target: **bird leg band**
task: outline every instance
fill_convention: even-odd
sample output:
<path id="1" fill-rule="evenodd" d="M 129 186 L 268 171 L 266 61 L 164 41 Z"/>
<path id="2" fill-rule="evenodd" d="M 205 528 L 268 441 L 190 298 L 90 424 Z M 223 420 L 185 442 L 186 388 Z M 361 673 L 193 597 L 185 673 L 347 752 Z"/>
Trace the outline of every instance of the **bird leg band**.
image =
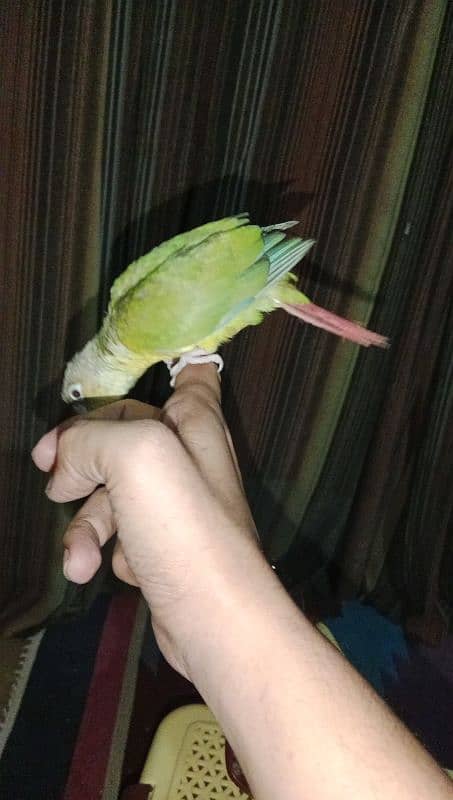
<path id="1" fill-rule="evenodd" d="M 175 387 L 175 379 L 186 366 L 190 364 L 200 364 L 215 363 L 219 374 L 222 371 L 224 364 L 222 357 L 217 353 L 209 353 L 200 348 L 194 348 L 194 349 L 182 355 L 176 360 L 166 362 L 171 378 L 170 383 L 171 387 Z"/>

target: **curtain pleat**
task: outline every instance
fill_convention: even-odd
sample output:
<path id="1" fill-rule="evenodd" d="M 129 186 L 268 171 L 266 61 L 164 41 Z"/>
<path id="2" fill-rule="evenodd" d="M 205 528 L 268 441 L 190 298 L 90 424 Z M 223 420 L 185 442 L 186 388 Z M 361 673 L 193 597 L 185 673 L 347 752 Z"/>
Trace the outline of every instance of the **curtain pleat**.
<path id="1" fill-rule="evenodd" d="M 109 4 L 102 1 L 94 3 L 76 2 L 6 2 L 2 4 L 1 44 L 2 74 L 0 155 L 5 186 L 0 222 L 5 260 L 1 272 L 1 371 L 6 384 L 1 396 L 1 556 L 0 607 L 6 628 L 11 620 L 22 619 L 27 624 L 27 609 L 33 609 L 32 621 L 61 601 L 65 588 L 60 566 L 62 533 L 68 517 L 64 509 L 51 506 L 43 495 L 44 479 L 31 464 L 30 452 L 38 437 L 62 416 L 58 390 L 66 357 L 97 329 L 98 316 L 101 181 L 103 120 L 107 63 L 105 43 L 109 41 Z"/>
<path id="2" fill-rule="evenodd" d="M 281 0 L 234 2 L 107 0 L 100 2 L 5 4 L 4 52 L 6 83 L 3 157 L 8 152 L 9 219 L 7 307 L 2 324 L 8 392 L 2 397 L 7 445 L 3 499 L 2 589 L 9 618 L 25 608 L 38 620 L 43 596 L 48 606 L 61 601 L 58 542 L 68 515 L 48 508 L 28 459 L 29 447 L 61 412 L 57 386 L 65 360 L 95 329 L 107 304 L 110 284 L 129 262 L 166 238 L 210 219 L 247 210 L 259 224 L 299 219 L 298 233 L 316 238 L 316 247 L 298 269 L 299 285 L 316 302 L 391 336 L 390 352 L 363 351 L 276 312 L 259 327 L 244 331 L 225 347 L 224 408 L 236 444 L 250 502 L 267 553 L 288 583 L 300 583 L 306 595 L 324 599 L 348 593 L 370 596 L 384 609 L 425 623 L 434 607 L 447 622 L 452 604 L 445 570 L 451 562 L 447 516 L 451 507 L 446 488 L 450 454 L 448 431 L 451 330 L 447 302 L 451 276 L 447 256 L 449 197 L 446 173 L 451 113 L 451 11 L 444 0 L 409 0 L 403 3 L 350 0 Z M 133 395 L 159 403 L 169 395 L 167 371 L 158 365 L 139 382 Z M 34 399 L 54 380 L 40 417 Z M 62 601 L 77 611 L 90 589 Z"/>

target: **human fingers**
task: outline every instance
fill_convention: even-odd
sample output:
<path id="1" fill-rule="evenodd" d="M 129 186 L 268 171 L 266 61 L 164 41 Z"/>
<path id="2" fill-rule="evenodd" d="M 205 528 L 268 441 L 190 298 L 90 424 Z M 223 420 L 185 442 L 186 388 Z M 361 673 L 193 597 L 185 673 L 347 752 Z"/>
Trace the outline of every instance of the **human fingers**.
<path id="1" fill-rule="evenodd" d="M 224 419 L 220 404 L 220 381 L 214 364 L 205 365 L 189 365 L 176 377 L 176 390 L 164 406 L 162 420 L 176 432 L 207 481 L 218 495 L 224 495 L 224 499 L 232 493 L 237 497 L 239 491 L 243 502 L 243 487 L 242 478 L 230 433 Z"/>
<path id="2" fill-rule="evenodd" d="M 114 535 L 116 527 L 107 491 L 103 487 L 99 487 L 85 502 L 73 518 L 68 527 L 63 538 L 64 549 L 64 557 L 63 570 L 66 578 L 75 583 L 82 584 L 88 582 L 94 575 L 102 563 L 101 548 Z"/>
<path id="3" fill-rule="evenodd" d="M 189 364 L 177 375 L 175 382 L 175 393 L 183 389 L 191 388 L 200 391 L 203 395 L 220 403 L 221 391 L 220 377 L 216 365 L 212 363 L 196 365 Z"/>
<path id="4" fill-rule="evenodd" d="M 153 406 L 135 400 L 125 399 L 99 408 L 82 416 L 76 415 L 69 418 L 46 433 L 38 442 L 32 450 L 32 459 L 39 469 L 46 472 L 50 471 L 54 465 L 59 438 L 64 431 L 83 420 L 89 419 L 110 420 L 159 419 L 161 415 L 161 410 Z"/>
<path id="5" fill-rule="evenodd" d="M 104 487 L 100 487 L 86 500 L 69 525 L 63 538 L 64 549 L 64 559 L 63 570 L 66 578 L 75 583 L 82 584 L 88 582 L 96 573 L 102 562 L 101 550 L 105 543 L 116 533 L 116 526 L 113 513 L 107 492 Z M 121 543 L 117 540 L 115 544 L 112 559 L 112 569 L 119 579 L 132 585 L 139 586 L 135 576 L 127 563 Z"/>
<path id="6" fill-rule="evenodd" d="M 123 420 L 159 419 L 161 415 L 161 410 L 150 404 L 127 398 L 115 402 L 101 407 L 86 414 L 83 418 L 90 419 Z"/>
<path id="7" fill-rule="evenodd" d="M 53 472 L 46 488 L 47 497 L 56 502 L 66 502 L 88 496 L 100 485 L 111 483 L 114 478 L 118 484 L 119 476 L 126 478 L 129 470 L 133 468 L 136 457 L 142 452 L 144 443 L 148 451 L 153 450 L 153 441 L 160 436 L 154 432 L 156 428 L 166 428 L 154 420 L 117 421 L 81 418 L 59 436 Z"/>

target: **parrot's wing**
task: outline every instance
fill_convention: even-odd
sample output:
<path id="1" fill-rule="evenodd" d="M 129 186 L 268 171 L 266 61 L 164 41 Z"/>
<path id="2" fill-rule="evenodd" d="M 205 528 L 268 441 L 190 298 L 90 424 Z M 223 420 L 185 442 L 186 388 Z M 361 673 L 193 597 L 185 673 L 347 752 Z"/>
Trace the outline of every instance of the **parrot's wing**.
<path id="1" fill-rule="evenodd" d="M 285 299 L 292 298 L 295 290 L 299 302 L 303 295 L 292 287 L 292 283 L 288 281 L 282 283 L 282 281 L 292 268 L 298 264 L 315 243 L 312 239 L 302 240 L 297 237 L 289 239 L 281 231 L 298 223 L 289 222 L 263 228 L 264 256 L 266 257 L 267 271 L 266 281 L 260 290 L 255 295 L 240 299 L 238 303 L 232 306 L 227 313 L 220 321 L 216 330 L 220 335 L 224 332 L 229 336 L 230 327 L 234 320 L 241 320 L 245 311 L 254 305 L 254 312 L 261 310 L 269 310 L 269 299 L 273 298 L 274 292 L 270 291 L 276 284 L 280 284 L 279 289 L 275 294 L 276 299 L 283 295 Z M 257 262 L 244 273 L 245 278 L 262 262 Z M 295 276 L 289 276 L 290 280 L 295 280 Z M 271 305 L 275 307 L 276 303 L 271 301 Z"/>
<path id="2" fill-rule="evenodd" d="M 212 233 L 194 244 L 184 246 L 135 283 L 109 308 L 108 325 L 113 327 L 121 342 L 133 352 L 158 354 L 175 353 L 195 346 L 216 330 L 220 320 L 234 307 L 259 293 L 266 282 L 269 270 L 268 257 L 262 257 L 264 248 L 261 227 L 248 224 L 247 217 L 236 217 L 228 222 L 222 221 L 224 230 L 214 229 L 215 222 L 203 227 Z"/>
<path id="3" fill-rule="evenodd" d="M 184 233 L 179 234 L 156 247 L 142 257 L 131 263 L 111 286 L 109 312 L 113 310 L 116 304 L 136 285 L 169 259 L 184 251 L 200 244 L 214 234 L 230 231 L 249 224 L 248 213 L 238 215 L 207 223 Z"/>
<path id="4" fill-rule="evenodd" d="M 312 239 L 302 240 L 298 238 L 288 239 L 280 243 L 280 239 L 277 239 L 278 234 L 267 234 L 265 237 L 265 247 L 270 263 L 269 271 L 266 284 L 263 291 L 265 291 L 277 283 L 295 266 L 300 262 L 316 242 Z"/>

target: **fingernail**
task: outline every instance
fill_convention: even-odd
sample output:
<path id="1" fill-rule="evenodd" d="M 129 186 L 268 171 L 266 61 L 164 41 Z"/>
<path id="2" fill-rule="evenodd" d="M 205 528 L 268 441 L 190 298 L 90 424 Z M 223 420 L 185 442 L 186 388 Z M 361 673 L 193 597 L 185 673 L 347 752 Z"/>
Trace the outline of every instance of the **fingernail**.
<path id="1" fill-rule="evenodd" d="M 70 580 L 68 572 L 67 573 L 70 557 L 69 549 L 65 548 L 63 556 L 63 573 L 66 578 L 66 579 Z"/>

